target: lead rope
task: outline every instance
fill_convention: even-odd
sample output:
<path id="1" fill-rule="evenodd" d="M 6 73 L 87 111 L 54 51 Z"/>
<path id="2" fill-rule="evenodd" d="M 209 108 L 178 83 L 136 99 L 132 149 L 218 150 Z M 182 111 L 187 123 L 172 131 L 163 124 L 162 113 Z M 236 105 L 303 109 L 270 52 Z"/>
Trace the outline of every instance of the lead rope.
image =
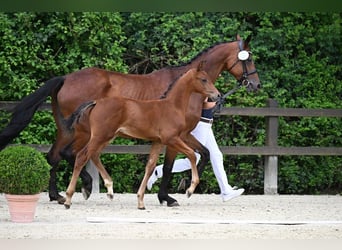
<path id="1" fill-rule="evenodd" d="M 216 112 L 217 113 L 220 113 L 224 104 L 226 98 L 231 95 L 235 93 L 240 87 L 241 89 L 242 84 L 240 84 L 233 89 L 229 91 L 225 94 L 219 98 L 219 99 L 216 103 L 216 105 L 214 109 L 213 110 L 213 114 L 217 116 Z"/>

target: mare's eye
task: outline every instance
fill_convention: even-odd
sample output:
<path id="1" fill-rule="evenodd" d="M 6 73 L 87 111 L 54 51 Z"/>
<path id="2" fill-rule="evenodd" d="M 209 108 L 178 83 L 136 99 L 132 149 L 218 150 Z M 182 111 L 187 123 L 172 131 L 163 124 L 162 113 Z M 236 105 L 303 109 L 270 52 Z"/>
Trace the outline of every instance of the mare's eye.
<path id="1" fill-rule="evenodd" d="M 203 78 L 201 80 L 202 83 L 207 83 L 209 81 L 207 79 Z"/>

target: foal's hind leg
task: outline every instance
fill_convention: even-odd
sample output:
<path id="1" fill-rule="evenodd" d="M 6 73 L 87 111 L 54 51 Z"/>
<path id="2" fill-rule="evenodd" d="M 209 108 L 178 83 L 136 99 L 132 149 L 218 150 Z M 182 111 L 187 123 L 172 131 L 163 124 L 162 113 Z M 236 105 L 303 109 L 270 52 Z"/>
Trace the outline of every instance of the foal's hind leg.
<path id="1" fill-rule="evenodd" d="M 80 173 L 80 177 L 82 181 L 82 192 L 83 196 L 86 200 L 90 197 L 92 190 L 92 179 L 91 175 L 87 172 L 85 168 L 82 168 L 82 169 Z M 72 144 L 70 144 L 62 150 L 60 154 L 61 154 L 64 159 L 69 163 L 69 165 L 73 167 L 75 163 L 75 156 L 72 152 Z"/>
<path id="2" fill-rule="evenodd" d="M 68 209 L 70 208 L 71 204 L 71 200 L 76 188 L 77 180 L 84 165 L 88 162 L 89 158 L 88 145 L 81 150 L 81 151 L 77 153 L 74 167 L 72 175 L 70 182 L 66 191 L 66 200 L 64 204 L 65 208 Z"/>
<path id="3" fill-rule="evenodd" d="M 104 184 L 107 189 L 107 197 L 112 200 L 114 196 L 113 187 L 113 183 L 112 179 L 106 170 L 101 161 L 99 157 L 99 155 L 93 155 L 91 159 L 97 168 L 104 182 Z"/>
<path id="4" fill-rule="evenodd" d="M 145 172 L 144 176 L 137 193 L 138 203 L 138 209 L 142 209 L 141 210 L 145 209 L 144 203 L 143 199 L 144 199 L 145 190 L 147 185 L 148 180 L 152 174 L 154 169 L 155 169 L 157 161 L 163 147 L 163 144 L 158 143 L 154 142 L 151 147 L 148 161 L 145 167 Z"/>

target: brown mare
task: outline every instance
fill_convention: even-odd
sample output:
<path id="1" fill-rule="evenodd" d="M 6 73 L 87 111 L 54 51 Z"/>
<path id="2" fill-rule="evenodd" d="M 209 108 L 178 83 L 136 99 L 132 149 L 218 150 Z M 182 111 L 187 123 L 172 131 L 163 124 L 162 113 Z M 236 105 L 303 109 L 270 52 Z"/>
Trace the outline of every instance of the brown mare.
<path id="1" fill-rule="evenodd" d="M 243 41 L 238 34 L 236 41 L 218 43 L 201 52 L 188 63 L 180 66 L 163 68 L 145 75 L 125 74 L 94 68 L 86 68 L 48 81 L 36 91 L 23 99 L 21 103 L 17 106 L 9 124 L 0 134 L 0 151 L 27 126 L 39 105 L 50 95 L 52 96 L 52 109 L 57 128 L 57 137 L 48 154 L 48 161 L 52 165 L 49 189 L 50 200 L 57 200 L 60 204 L 64 204 L 65 198 L 58 194 L 56 182 L 56 173 L 57 167 L 62 158 L 66 159 L 73 166 L 75 157 L 71 152 L 69 144 L 73 141 L 74 134 L 66 127 L 65 118 L 69 116 L 84 102 L 117 95 L 142 100 L 159 98 L 169 83 L 201 61 L 206 61 L 204 69 L 214 83 L 222 71 L 228 71 L 240 82 L 252 89 L 259 89 L 260 83 L 253 61 L 249 52 L 248 59 L 239 57 L 239 53 L 250 51 L 249 43 L 250 37 Z M 187 122 L 186 130 L 191 131 L 199 121 L 202 105 L 200 95 L 192 94 L 186 118 Z M 161 201 L 166 200 L 169 205 L 176 201 L 167 196 L 166 187 L 173 162 L 176 152 L 167 149 L 164 165 L 166 169 L 159 191 L 158 197 Z M 89 174 L 83 168 L 81 175 L 84 190 L 90 195 L 92 182 Z M 199 151 L 202 156 L 203 162 L 208 159 L 208 151 L 195 141 L 191 147 Z"/>
<path id="2" fill-rule="evenodd" d="M 153 142 L 150 153 L 149 159 L 145 168 L 145 174 L 137 193 L 139 209 L 145 209 L 143 198 L 148 179 L 151 175 L 156 165 L 161 150 L 164 145 L 173 150 L 184 154 L 190 159 L 192 170 L 192 181 L 187 193 L 190 198 L 199 182 L 199 177 L 197 173 L 195 151 L 187 145 L 181 138 L 187 138 L 187 135 L 182 134 L 186 127 L 186 114 L 189 101 L 192 93 L 200 93 L 203 102 L 206 96 L 215 100 L 221 95 L 215 87 L 206 72 L 202 70 L 202 61 L 197 68 L 191 69 L 185 73 L 170 86 L 162 99 L 156 100 L 139 100 L 121 97 L 108 97 L 97 100 L 89 104 L 81 105 L 78 113 L 71 116 L 73 120 L 82 120 L 74 126 L 75 134 L 75 140 L 72 146 L 73 152 L 76 156 L 73 174 L 69 185 L 66 192 L 66 201 L 64 204 L 66 208 L 70 208 L 72 196 L 75 191 L 77 180 L 81 170 L 87 162 L 91 159 L 98 169 L 103 179 L 108 191 L 107 196 L 112 199 L 113 197 L 113 183 L 111 178 L 100 161 L 100 155 L 103 148 L 109 144 L 109 142 L 119 136 L 149 140 Z M 87 110 L 92 107 L 90 111 Z M 82 114 L 89 114 L 82 116 Z"/>

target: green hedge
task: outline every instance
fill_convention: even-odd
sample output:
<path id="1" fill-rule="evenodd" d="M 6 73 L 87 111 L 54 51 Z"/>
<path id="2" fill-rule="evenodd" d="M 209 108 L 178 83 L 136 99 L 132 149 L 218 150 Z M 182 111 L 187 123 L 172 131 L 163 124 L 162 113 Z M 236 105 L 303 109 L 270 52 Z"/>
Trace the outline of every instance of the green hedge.
<path id="1" fill-rule="evenodd" d="M 281 107 L 312 108 L 341 108 L 342 87 L 341 80 L 342 51 L 341 36 L 341 13 L 293 12 L 259 12 L 207 13 L 203 12 L 169 13 L 158 12 L 154 13 L 59 12 L 41 13 L 24 12 L 26 13 L 0 13 L 0 100 L 19 100 L 39 87 L 42 81 L 55 76 L 69 73 L 85 67 L 94 66 L 122 72 L 145 73 L 170 65 L 179 65 L 187 62 L 200 52 L 217 42 L 234 40 L 237 33 L 245 38 L 252 33 L 251 47 L 263 88 L 258 94 L 252 94 L 242 90 L 227 99 L 226 106 L 245 106 L 262 107 L 268 98 L 275 98 Z M 279 192 L 293 194 L 339 193 L 341 189 L 342 157 L 309 156 L 305 157 L 289 156 L 279 158 Z M 333 118 L 306 118 L 289 117 L 280 119 L 279 146 L 341 146 L 342 142 L 341 136 L 342 126 L 341 119 Z M 265 135 L 265 121 L 263 117 L 232 117 L 219 117 L 214 125 L 215 132 L 219 145 L 232 145 L 257 146 L 264 145 Z M 105 154 L 103 160 L 114 179 L 116 192 L 132 192 L 136 190 L 142 177 L 147 156 L 133 155 L 109 155 Z M 245 187 L 248 193 L 263 193 L 263 157 L 251 156 L 225 156 L 225 165 L 231 184 Z M 53 143 L 55 134 L 55 126 L 51 114 L 46 112 L 37 112 L 31 124 L 15 139 L 15 143 Z M 200 192 L 219 192 L 218 187 L 210 166 L 208 166 L 199 188 Z M 234 87 L 237 82 L 227 73 L 223 73 L 216 84 L 222 93 Z M 59 188 L 64 190 L 70 178 L 70 168 L 61 167 L 59 175 Z M 1 112 L 0 127 L 4 127 L 8 120 L 8 114 Z M 184 174 L 176 174 L 171 185 L 175 188 L 179 179 Z M 115 143 L 142 143 L 135 140 L 119 140 Z"/>

